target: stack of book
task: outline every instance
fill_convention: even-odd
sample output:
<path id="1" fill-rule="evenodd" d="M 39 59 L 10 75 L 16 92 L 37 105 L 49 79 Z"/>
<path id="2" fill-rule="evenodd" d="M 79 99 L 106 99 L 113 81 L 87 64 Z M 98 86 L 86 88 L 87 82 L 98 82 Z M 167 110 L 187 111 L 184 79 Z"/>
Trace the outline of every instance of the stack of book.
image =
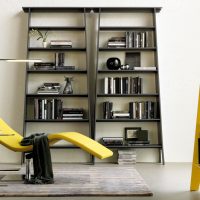
<path id="1" fill-rule="evenodd" d="M 32 68 L 35 70 L 54 70 L 55 68 L 55 64 L 52 62 L 35 62 Z"/>
<path id="2" fill-rule="evenodd" d="M 72 41 L 70 40 L 51 40 L 50 43 L 50 48 L 72 48 Z"/>
<path id="3" fill-rule="evenodd" d="M 37 94 L 58 94 L 60 93 L 60 89 L 61 87 L 60 83 L 44 83 L 42 86 L 38 87 L 37 92 Z"/>
<path id="4" fill-rule="evenodd" d="M 84 115 L 84 111 L 83 108 L 63 108 L 62 113 L 62 119 L 67 120 L 79 119 L 83 119 Z"/>
<path id="5" fill-rule="evenodd" d="M 123 137 L 103 137 L 102 139 L 102 143 L 107 146 L 114 146 L 123 145 Z"/>
<path id="6" fill-rule="evenodd" d="M 142 82 L 142 78 L 138 76 L 139 77 L 106 77 L 102 80 L 104 80 L 104 94 L 141 94 L 142 92 L 143 85 Z"/>
<path id="7" fill-rule="evenodd" d="M 52 119 L 62 119 L 62 104 L 63 102 L 59 99 L 41 99 L 35 98 L 34 101 L 34 119 L 38 120 L 39 119 L 45 119 L 43 120 Z"/>
<path id="8" fill-rule="evenodd" d="M 129 102 L 129 106 L 130 118 L 135 119 L 159 119 L 159 104 L 158 102 L 148 101 L 143 101 L 141 102 Z"/>
<path id="9" fill-rule="evenodd" d="M 152 31 L 129 31 L 125 33 L 126 43 L 126 48 L 143 48 L 154 47 L 154 32 Z"/>
<path id="10" fill-rule="evenodd" d="M 111 37 L 113 38 L 109 39 L 107 44 L 108 48 L 125 48 L 126 46 L 126 38 L 124 37 Z"/>
<path id="11" fill-rule="evenodd" d="M 118 150 L 118 164 L 121 165 L 128 165 L 135 164 L 136 162 L 136 151 L 134 150 Z"/>

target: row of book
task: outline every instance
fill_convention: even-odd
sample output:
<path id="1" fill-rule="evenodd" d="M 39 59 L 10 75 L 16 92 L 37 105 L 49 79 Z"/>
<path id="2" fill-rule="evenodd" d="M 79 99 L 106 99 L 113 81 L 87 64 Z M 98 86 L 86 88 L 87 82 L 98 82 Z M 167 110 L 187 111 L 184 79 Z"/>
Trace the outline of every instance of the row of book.
<path id="1" fill-rule="evenodd" d="M 83 119 L 84 117 L 84 109 L 82 108 L 63 108 L 63 102 L 59 99 L 54 98 L 52 99 L 43 99 L 35 98 L 34 101 L 34 119 L 38 120 L 39 119 L 47 120 L 54 119 L 61 119 L 65 120 L 70 119 Z"/>
<path id="2" fill-rule="evenodd" d="M 121 165 L 131 165 L 136 163 L 136 150 L 132 149 L 130 150 L 118 150 L 118 164 Z"/>
<path id="3" fill-rule="evenodd" d="M 147 48 L 154 47 L 154 32 L 152 31 L 128 31 L 125 33 L 126 43 L 126 47 L 129 48 Z"/>
<path id="4" fill-rule="evenodd" d="M 130 102 L 129 104 L 129 108 L 130 118 L 133 119 L 160 119 L 159 102 L 149 101 L 142 101 L 140 102 Z"/>
<path id="5" fill-rule="evenodd" d="M 51 119 L 62 119 L 62 106 L 63 102 L 59 99 L 41 99 L 35 98 L 34 101 L 34 119 L 46 119 L 44 120 Z"/>
<path id="6" fill-rule="evenodd" d="M 142 78 L 138 76 L 139 77 L 106 77 L 102 80 L 104 80 L 104 94 L 141 94 L 142 92 L 142 86 L 143 88 L 142 81 L 143 80 Z"/>
<path id="7" fill-rule="evenodd" d="M 110 48 L 147 48 L 154 47 L 154 32 L 152 31 L 129 31 L 125 32 L 125 37 L 112 37 L 108 40 L 107 47 Z"/>
<path id="8" fill-rule="evenodd" d="M 149 101 L 131 102 L 129 102 L 129 111 L 113 111 L 113 102 L 108 101 L 104 101 L 106 102 L 103 102 L 103 119 L 118 119 L 122 118 L 133 119 L 159 119 L 160 115 L 159 106 L 159 102 Z"/>

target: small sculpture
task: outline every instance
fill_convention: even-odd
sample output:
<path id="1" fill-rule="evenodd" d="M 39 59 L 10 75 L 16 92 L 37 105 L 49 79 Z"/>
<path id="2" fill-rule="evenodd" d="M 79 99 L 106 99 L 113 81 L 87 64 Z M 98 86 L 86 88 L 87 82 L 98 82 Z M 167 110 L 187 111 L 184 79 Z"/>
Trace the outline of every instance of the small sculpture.
<path id="1" fill-rule="evenodd" d="M 63 92 L 63 94 L 73 94 L 73 90 L 72 85 L 73 77 L 67 77 L 65 76 L 66 85 L 65 86 Z"/>

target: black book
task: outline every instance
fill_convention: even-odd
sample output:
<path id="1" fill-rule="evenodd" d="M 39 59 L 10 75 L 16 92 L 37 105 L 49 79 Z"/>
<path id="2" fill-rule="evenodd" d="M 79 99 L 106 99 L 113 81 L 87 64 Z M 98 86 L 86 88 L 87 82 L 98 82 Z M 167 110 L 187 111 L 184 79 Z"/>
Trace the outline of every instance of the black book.
<path id="1" fill-rule="evenodd" d="M 42 99 L 38 99 L 39 111 L 38 109 L 39 113 L 39 119 L 42 119 Z"/>
<path id="2" fill-rule="evenodd" d="M 56 65 L 52 62 L 36 62 L 35 61 L 34 66 L 53 66 Z"/>
<path id="3" fill-rule="evenodd" d="M 122 93 L 124 94 L 128 94 L 128 77 L 123 77 L 122 80 Z"/>
<path id="4" fill-rule="evenodd" d="M 38 99 L 34 99 L 34 119 L 37 119 L 35 120 L 39 119 L 39 104 Z"/>
<path id="5" fill-rule="evenodd" d="M 137 87 L 138 91 L 137 92 L 138 94 L 142 94 L 142 78 L 138 77 L 137 79 L 138 83 L 137 81 Z"/>
<path id="6" fill-rule="evenodd" d="M 115 77 L 115 92 L 116 94 L 120 94 L 120 78 L 119 77 Z"/>
<path id="7" fill-rule="evenodd" d="M 48 99 L 47 102 L 47 119 L 52 119 L 52 100 Z"/>

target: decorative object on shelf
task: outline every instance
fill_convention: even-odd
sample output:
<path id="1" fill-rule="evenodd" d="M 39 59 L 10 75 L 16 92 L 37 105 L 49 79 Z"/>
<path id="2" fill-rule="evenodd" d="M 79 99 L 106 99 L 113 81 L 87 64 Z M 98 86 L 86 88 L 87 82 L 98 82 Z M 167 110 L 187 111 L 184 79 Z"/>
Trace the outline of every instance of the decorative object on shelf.
<path id="1" fill-rule="evenodd" d="M 37 29 L 31 29 L 30 31 L 30 35 L 35 36 L 33 37 L 38 37 L 37 40 L 40 40 L 41 39 L 43 43 L 43 47 L 46 48 L 47 47 L 47 43 L 48 31 L 47 31 L 44 33 L 43 33 Z"/>
<path id="2" fill-rule="evenodd" d="M 115 57 L 111 57 L 110 59 L 109 57 L 106 63 L 107 64 L 107 68 L 111 70 L 116 70 L 120 69 L 121 65 L 121 62 L 119 58 Z"/>
<path id="3" fill-rule="evenodd" d="M 141 53 L 139 52 L 126 52 L 125 55 L 125 63 L 126 63 L 131 67 L 129 68 L 133 69 L 133 67 L 140 67 L 141 65 Z"/>
<path id="4" fill-rule="evenodd" d="M 65 86 L 63 92 L 63 94 L 73 94 L 73 90 L 72 85 L 73 77 L 67 77 L 65 76 L 66 85 Z"/>
<path id="5" fill-rule="evenodd" d="M 126 145 L 143 145 L 148 144 L 150 143 L 148 139 L 148 130 L 142 130 L 142 128 L 140 127 L 126 127 L 125 130 L 125 139 Z"/>
<path id="6" fill-rule="evenodd" d="M 125 129 L 125 140 L 128 141 L 137 140 L 138 138 L 137 134 L 141 129 L 141 127 L 128 127 L 126 128 Z"/>

